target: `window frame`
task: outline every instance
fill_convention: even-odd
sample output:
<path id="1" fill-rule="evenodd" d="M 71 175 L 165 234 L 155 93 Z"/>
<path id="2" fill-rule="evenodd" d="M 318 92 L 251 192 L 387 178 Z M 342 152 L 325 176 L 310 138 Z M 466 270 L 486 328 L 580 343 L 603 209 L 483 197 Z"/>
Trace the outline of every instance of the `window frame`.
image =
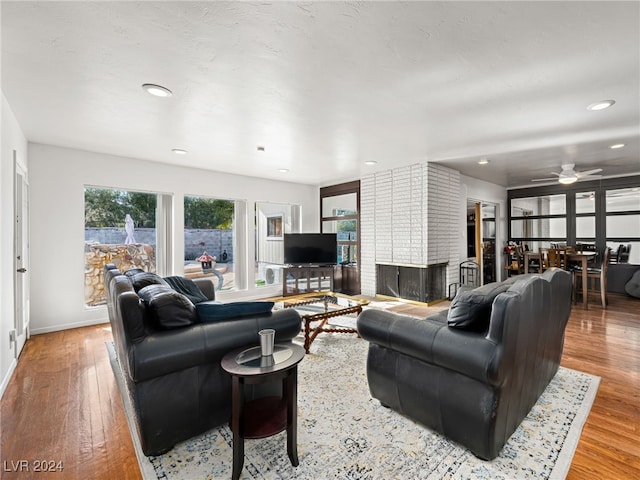
<path id="1" fill-rule="evenodd" d="M 507 190 L 508 226 L 508 241 L 565 241 L 570 245 L 576 245 L 576 217 L 584 217 L 595 216 L 595 243 L 598 251 L 603 251 L 607 242 L 621 243 L 631 241 L 640 241 L 640 236 L 616 237 L 607 237 L 606 226 L 606 217 L 614 215 L 626 215 L 639 214 L 640 211 L 618 212 L 606 213 L 606 191 L 627 188 L 640 188 L 640 175 L 611 178 L 591 181 L 577 182 L 571 185 L 551 185 L 536 187 Z M 513 199 L 561 194 L 566 194 L 566 238 L 562 239 L 554 238 L 538 238 L 532 239 L 526 238 L 512 238 L 511 220 L 524 217 L 512 217 L 512 203 Z M 595 213 L 576 213 L 576 195 L 587 191 L 595 191 Z M 526 218 L 535 218 L 540 216 L 532 216 Z"/>

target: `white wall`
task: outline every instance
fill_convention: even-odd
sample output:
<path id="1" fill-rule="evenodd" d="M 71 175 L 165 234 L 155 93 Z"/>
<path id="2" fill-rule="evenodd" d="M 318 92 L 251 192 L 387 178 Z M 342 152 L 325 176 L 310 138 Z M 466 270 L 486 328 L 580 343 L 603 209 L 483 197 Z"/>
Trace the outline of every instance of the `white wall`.
<path id="1" fill-rule="evenodd" d="M 0 170 L 0 335 L 0 396 L 2 395 L 15 366 L 15 357 L 14 344 L 9 344 L 9 332 L 15 328 L 14 313 L 14 289 L 13 248 L 14 240 L 13 236 L 14 198 L 14 170 L 13 151 L 17 151 L 17 158 L 25 172 L 27 171 L 27 141 L 11 109 L 4 96 L 2 94 Z"/>
<path id="2" fill-rule="evenodd" d="M 31 325 L 33 333 L 41 333 L 106 321 L 106 309 L 84 309 L 84 258 L 84 185 L 93 185 L 174 194 L 174 205 L 182 206 L 184 195 L 200 195 L 247 201 L 248 238 L 253 239 L 253 214 L 256 201 L 298 204 L 302 206 L 302 231 L 316 231 L 319 219 L 318 205 L 319 191 L 317 187 L 173 166 L 169 165 L 39 144 L 29 144 L 29 157 L 31 188 Z M 175 274 L 182 273 L 184 241 L 181 227 L 176 227 L 173 240 Z M 220 295 L 220 299 L 250 298 L 279 294 L 263 288 L 258 293 L 250 280 L 250 290 Z M 179 226 L 184 225 L 182 208 L 176 208 L 172 224 Z M 252 267 L 254 255 L 254 241 L 248 241 L 248 258 Z M 254 278 L 252 269 L 248 278 Z"/>
<path id="3" fill-rule="evenodd" d="M 498 272 L 497 271 L 498 279 L 501 279 L 504 275 L 502 250 L 506 243 L 508 231 L 507 224 L 508 220 L 507 201 L 507 191 L 505 187 L 462 175 L 460 177 L 461 184 L 459 206 L 460 223 L 459 234 L 460 258 L 463 259 L 467 258 L 466 230 L 467 226 L 466 216 L 467 200 L 479 201 L 483 202 L 496 204 L 496 257 Z"/>

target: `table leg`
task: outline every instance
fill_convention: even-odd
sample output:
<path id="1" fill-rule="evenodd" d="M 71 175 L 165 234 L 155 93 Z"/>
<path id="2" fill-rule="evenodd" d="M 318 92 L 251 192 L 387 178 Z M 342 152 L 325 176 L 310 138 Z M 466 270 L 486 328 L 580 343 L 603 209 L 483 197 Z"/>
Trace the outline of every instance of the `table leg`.
<path id="1" fill-rule="evenodd" d="M 310 353 L 310 347 L 311 343 L 310 336 L 310 320 L 306 318 L 304 319 L 305 325 L 305 330 L 304 339 L 305 337 L 304 343 L 305 353 L 308 354 Z"/>
<path id="2" fill-rule="evenodd" d="M 231 428 L 233 436 L 233 457 L 232 480 L 239 480 L 243 468 L 244 456 L 244 440 L 242 431 L 244 427 L 243 423 L 244 397 L 244 389 L 239 377 L 233 376 L 232 381 L 232 415 Z"/>
<path id="3" fill-rule="evenodd" d="M 285 379 L 285 387 L 287 402 L 287 449 L 288 455 L 293 466 L 297 467 L 299 463 L 297 452 L 297 367 L 296 365 Z"/>
<path id="4" fill-rule="evenodd" d="M 581 259 L 582 267 L 582 284 L 583 304 L 584 308 L 588 310 L 588 288 L 587 279 L 588 281 L 587 272 L 587 257 L 583 255 Z"/>

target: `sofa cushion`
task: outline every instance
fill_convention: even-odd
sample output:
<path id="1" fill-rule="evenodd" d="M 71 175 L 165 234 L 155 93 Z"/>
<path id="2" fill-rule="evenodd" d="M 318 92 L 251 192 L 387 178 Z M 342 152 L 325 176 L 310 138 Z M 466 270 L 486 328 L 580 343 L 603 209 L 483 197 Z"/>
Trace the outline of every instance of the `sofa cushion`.
<path id="1" fill-rule="evenodd" d="M 135 267 L 125 271 L 126 272 L 122 272 L 128 277 L 131 277 L 139 273 L 143 273 L 145 272 L 143 269 Z"/>
<path id="2" fill-rule="evenodd" d="M 183 294 L 195 304 L 209 300 L 195 283 L 193 280 L 179 276 L 169 276 L 163 278 L 169 285 L 172 288 L 176 291 Z"/>
<path id="3" fill-rule="evenodd" d="M 159 329 L 170 329 L 188 326 L 198 322 L 198 317 L 193 303 L 185 296 L 181 293 L 177 292 L 167 285 L 151 284 L 139 290 L 138 294 L 147 307 L 151 320 Z"/>
<path id="4" fill-rule="evenodd" d="M 215 322 L 248 315 L 256 315 L 270 313 L 274 305 L 274 302 L 258 301 L 253 301 L 222 303 L 215 301 L 200 302 L 195 306 L 198 317 L 201 322 Z"/>
<path id="5" fill-rule="evenodd" d="M 164 280 L 158 275 L 154 273 L 148 272 L 141 272 L 129 276 L 130 280 L 135 291 L 138 292 L 145 287 L 149 285 L 163 285 L 169 287 L 168 283 Z"/>
<path id="6" fill-rule="evenodd" d="M 633 275 L 630 280 L 626 283 L 625 288 L 626 293 L 631 296 L 636 298 L 640 298 L 640 270 L 637 270 Z"/>
<path id="7" fill-rule="evenodd" d="M 460 291 L 453 300 L 448 312 L 447 319 L 449 327 L 473 331 L 483 331 L 488 328 L 491 314 L 491 308 L 493 301 L 497 295 L 508 290 L 511 285 L 500 282 L 494 282 L 472 290 L 466 291 Z"/>

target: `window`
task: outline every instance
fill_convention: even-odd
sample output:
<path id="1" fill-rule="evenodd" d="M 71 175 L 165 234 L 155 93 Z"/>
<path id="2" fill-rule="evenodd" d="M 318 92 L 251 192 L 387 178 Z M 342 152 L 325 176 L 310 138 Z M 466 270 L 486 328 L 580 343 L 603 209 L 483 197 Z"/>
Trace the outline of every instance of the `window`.
<path id="1" fill-rule="evenodd" d="M 595 244 L 596 240 L 596 203 L 595 199 L 596 195 L 596 191 L 584 191 L 575 194 L 576 210 L 576 243 L 590 243 Z"/>
<path id="2" fill-rule="evenodd" d="M 548 246 L 552 243 L 566 241 L 568 245 L 592 244 L 601 255 L 606 245 L 612 247 L 615 262 L 617 254 L 621 250 L 623 261 L 640 264 L 640 175 L 581 182 L 568 186 L 557 185 L 521 190 L 510 190 L 508 194 L 510 205 L 509 228 L 509 239 L 515 241 L 525 241 L 531 249 Z M 561 237 L 566 233 L 566 238 Z"/>
<path id="3" fill-rule="evenodd" d="M 122 272 L 133 268 L 139 268 L 145 271 L 155 272 L 159 269 L 157 264 L 158 254 L 158 235 L 156 227 L 159 195 L 154 193 L 135 192 L 107 188 L 85 187 L 84 191 L 85 203 L 85 306 L 90 307 L 106 304 L 105 290 L 102 274 L 105 263 L 114 263 Z"/>
<path id="4" fill-rule="evenodd" d="M 184 270 L 186 278 L 210 277 L 215 284 L 217 290 L 235 290 L 238 285 L 236 277 L 236 258 L 235 254 L 236 238 L 236 201 L 232 200 L 211 198 L 195 196 L 184 196 Z M 242 272 L 242 268 L 237 271 Z"/>
<path id="5" fill-rule="evenodd" d="M 283 238 L 284 233 L 301 233 L 301 207 L 296 205 L 261 202 L 257 202 L 255 209 L 255 286 L 259 287 L 282 284 L 282 269 L 284 262 Z"/>
<path id="6" fill-rule="evenodd" d="M 607 190 L 605 196 L 606 224 L 606 245 L 612 248 L 616 261 L 636 264 L 640 263 L 640 187 Z"/>
<path id="7" fill-rule="evenodd" d="M 322 204 L 322 233 L 337 233 L 338 253 L 337 263 L 352 263 L 357 261 L 357 228 L 358 224 L 357 201 L 357 197 L 356 192 L 324 198 Z"/>
<path id="8" fill-rule="evenodd" d="M 336 271 L 336 278 L 333 285 L 339 291 L 350 294 L 360 294 L 360 274 L 359 265 L 360 247 L 359 228 L 360 182 L 356 181 L 337 185 L 320 188 L 321 223 L 320 228 L 322 233 L 337 233 L 337 255 L 336 262 L 340 265 Z"/>
<path id="9" fill-rule="evenodd" d="M 549 247 L 551 242 L 566 241 L 567 235 L 566 200 L 566 194 L 545 195 L 511 199 L 510 213 L 510 240 L 527 245 L 530 250 L 536 250 L 543 247 Z"/>

